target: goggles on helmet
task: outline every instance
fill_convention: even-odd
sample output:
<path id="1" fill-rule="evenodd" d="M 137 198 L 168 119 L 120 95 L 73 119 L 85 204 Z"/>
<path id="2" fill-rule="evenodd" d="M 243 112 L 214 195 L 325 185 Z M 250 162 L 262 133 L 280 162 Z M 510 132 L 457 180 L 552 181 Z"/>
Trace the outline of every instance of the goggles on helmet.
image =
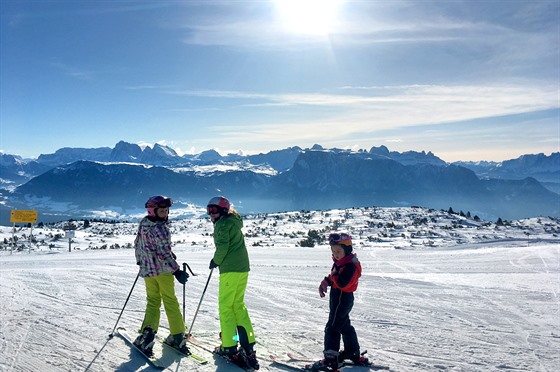
<path id="1" fill-rule="evenodd" d="M 169 208 L 173 203 L 171 198 L 167 198 L 162 196 L 154 196 L 156 197 L 152 197 L 145 203 L 145 208 Z"/>
<path id="2" fill-rule="evenodd" d="M 352 245 L 351 236 L 345 233 L 333 233 L 329 235 L 328 240 L 330 245 L 342 244 L 343 245 Z"/>
<path id="3" fill-rule="evenodd" d="M 216 214 L 221 213 L 221 208 L 218 206 L 213 205 L 209 205 L 208 207 L 207 205 L 207 213 L 208 215 L 212 214 Z"/>

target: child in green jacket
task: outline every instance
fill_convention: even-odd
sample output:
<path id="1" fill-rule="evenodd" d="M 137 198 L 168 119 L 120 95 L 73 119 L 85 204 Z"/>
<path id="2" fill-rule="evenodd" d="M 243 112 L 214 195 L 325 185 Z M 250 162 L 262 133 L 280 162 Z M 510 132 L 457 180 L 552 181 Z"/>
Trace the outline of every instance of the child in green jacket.
<path id="1" fill-rule="evenodd" d="M 219 312 L 222 343 L 216 352 L 229 358 L 235 363 L 245 364 L 255 369 L 259 369 L 259 365 L 254 351 L 255 337 L 251 321 L 244 301 L 244 297 L 248 279 L 248 273 L 250 269 L 249 259 L 242 231 L 243 223 L 239 214 L 232 208 L 230 202 L 224 197 L 220 196 L 212 198 L 208 203 L 207 212 L 214 225 L 214 242 L 216 250 L 209 266 L 210 270 L 218 267 L 220 272 L 219 293 Z M 237 336 L 241 345 L 241 350 L 237 349 Z"/>

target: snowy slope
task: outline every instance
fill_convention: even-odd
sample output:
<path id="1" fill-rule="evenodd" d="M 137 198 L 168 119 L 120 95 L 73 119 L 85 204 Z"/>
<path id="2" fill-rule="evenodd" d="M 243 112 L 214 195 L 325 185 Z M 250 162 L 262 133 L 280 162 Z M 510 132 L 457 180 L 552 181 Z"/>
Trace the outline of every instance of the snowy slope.
<path id="1" fill-rule="evenodd" d="M 351 316 L 363 348 L 376 363 L 390 366 L 393 371 L 496 371 L 501 370 L 556 371 L 560 365 L 560 320 L 559 313 L 560 271 L 559 224 L 557 220 L 537 219 L 510 222 L 509 227 L 474 221 L 445 213 L 412 208 L 377 208 L 251 216 L 246 218 L 246 231 L 252 266 L 246 300 L 257 334 L 257 348 L 263 371 L 281 371 L 267 360 L 269 353 L 282 356 L 291 351 L 312 358 L 320 357 L 322 347 L 323 330 L 328 314 L 328 302 L 317 295 L 317 286 L 331 267 L 330 251 L 324 243 L 311 248 L 296 247 L 309 230 L 338 227 L 352 232 L 364 272 Z M 136 224 L 93 224 L 87 229 L 79 228 L 73 246 L 80 248 L 69 253 L 67 239 L 52 240 L 62 232 L 59 226 L 32 229 L 39 243 L 29 252 L 23 229 L 16 232 L 23 251 L 0 251 L 0 371 L 150 371 L 150 367 L 118 337 L 107 340 L 137 274 L 132 249 L 124 248 L 132 242 Z M 173 238 L 179 262 L 187 262 L 198 275 L 187 282 L 187 325 L 191 321 L 209 273 L 207 265 L 213 253 L 210 222 L 206 219 L 192 219 L 173 222 Z M 215 345 L 219 327 L 217 308 L 217 276 L 215 272 L 192 332 L 198 338 Z M 145 304 L 144 284 L 139 280 L 119 324 L 133 332 L 141 323 Z M 211 363 L 199 367 L 189 359 L 179 359 L 168 353 L 164 359 L 170 371 L 233 371 L 237 369 L 200 351 Z M 0 240 L 11 238 L 12 228 L 0 227 Z M 167 336 L 166 317 L 162 314 L 161 336 Z M 176 285 L 177 295 L 182 303 L 182 286 Z M 120 249 L 92 249 L 119 244 Z"/>

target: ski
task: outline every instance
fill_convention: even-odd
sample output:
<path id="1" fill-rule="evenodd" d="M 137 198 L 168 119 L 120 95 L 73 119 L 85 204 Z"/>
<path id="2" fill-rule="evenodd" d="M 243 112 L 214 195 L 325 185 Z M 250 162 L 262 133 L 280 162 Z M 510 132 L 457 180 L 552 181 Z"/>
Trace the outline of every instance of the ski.
<path id="1" fill-rule="evenodd" d="M 124 327 L 119 327 L 116 331 L 117 335 L 124 339 L 127 343 L 139 352 L 148 362 L 152 366 L 159 369 L 163 369 L 167 367 L 162 364 L 161 355 L 161 349 L 154 350 L 154 355 L 150 356 L 146 355 L 142 351 L 138 346 L 134 345 L 134 340 L 130 336 Z M 154 346 L 155 345 L 156 340 L 163 345 L 184 357 L 187 357 L 191 359 L 201 365 L 207 364 L 209 362 L 201 357 L 193 353 L 189 354 L 184 353 L 172 346 L 168 344 L 163 340 L 156 335 L 154 342 Z M 156 354 L 160 356 L 158 358 Z"/>
<path id="2" fill-rule="evenodd" d="M 215 356 L 216 356 L 224 360 L 229 364 L 233 365 L 247 372 L 252 372 L 255 370 L 247 365 L 243 366 L 238 364 L 233 360 L 224 355 L 217 354 L 215 351 L 216 348 L 203 343 L 198 340 L 191 335 L 187 338 L 187 341 L 200 348 L 206 351 L 211 353 Z"/>
<path id="3" fill-rule="evenodd" d="M 139 347 L 135 345 L 133 340 L 127 332 L 125 328 L 120 327 L 116 329 L 117 335 L 121 337 L 125 342 L 143 356 L 152 367 L 159 369 L 165 369 L 166 367 L 162 365 L 156 357 L 146 355 Z"/>
<path id="4" fill-rule="evenodd" d="M 319 369 L 313 368 L 313 364 L 316 360 L 295 355 L 296 354 L 288 353 L 287 352 L 288 360 L 282 360 L 276 357 L 271 355 L 270 358 L 273 363 L 280 365 L 293 370 L 308 371 L 317 371 Z M 329 369 L 329 371 L 338 371 L 342 370 L 346 367 L 351 367 L 368 369 L 373 370 L 389 370 L 391 369 L 387 366 L 370 363 L 362 365 L 357 365 L 352 362 L 348 361 L 343 361 L 338 364 L 338 369 Z M 363 355 L 367 352 L 363 352 L 362 355 Z"/>
<path id="5" fill-rule="evenodd" d="M 269 358 L 273 364 L 278 365 L 276 366 L 284 367 L 284 369 L 287 369 L 295 371 L 306 371 L 306 369 L 302 366 L 295 364 L 291 361 L 285 361 L 280 359 L 273 355 L 270 355 Z"/>
<path id="6" fill-rule="evenodd" d="M 192 359 L 198 363 L 198 364 L 203 365 L 207 364 L 208 362 L 207 360 L 191 352 L 187 354 L 174 347 L 163 340 L 162 344 L 170 349 L 172 349 L 177 353 L 185 357 L 191 358 Z"/>
<path id="7" fill-rule="evenodd" d="M 315 360 L 310 358 L 306 358 L 304 357 L 298 356 L 292 353 L 287 353 L 287 355 L 290 359 L 291 361 L 308 362 L 314 362 Z"/>

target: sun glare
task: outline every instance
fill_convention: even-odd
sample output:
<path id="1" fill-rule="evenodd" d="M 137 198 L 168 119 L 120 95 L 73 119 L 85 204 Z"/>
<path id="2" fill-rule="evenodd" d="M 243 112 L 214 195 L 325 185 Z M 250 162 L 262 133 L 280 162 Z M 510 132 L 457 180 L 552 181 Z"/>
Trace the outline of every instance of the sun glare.
<path id="1" fill-rule="evenodd" d="M 279 17 L 285 29 L 290 32 L 308 34 L 315 34 L 319 35 L 331 32 L 336 20 L 337 12 L 341 0 L 276 0 L 275 2 Z"/>

